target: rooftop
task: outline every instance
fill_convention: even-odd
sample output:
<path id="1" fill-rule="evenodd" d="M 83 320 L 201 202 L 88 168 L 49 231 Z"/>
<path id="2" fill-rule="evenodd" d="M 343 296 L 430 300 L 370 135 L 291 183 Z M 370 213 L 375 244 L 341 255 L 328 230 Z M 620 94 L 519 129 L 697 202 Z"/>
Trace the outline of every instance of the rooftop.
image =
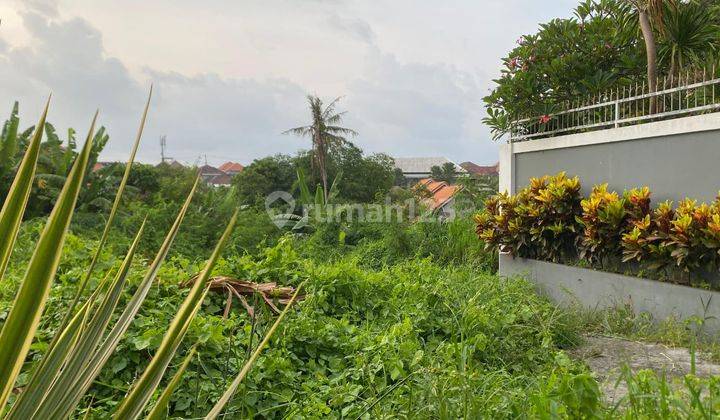
<path id="1" fill-rule="evenodd" d="M 447 163 L 452 163 L 456 168 L 456 172 L 461 173 L 467 172 L 460 166 L 445 157 L 410 157 L 408 158 L 394 158 L 395 167 L 401 169 L 404 174 L 430 174 L 432 166 L 437 166 L 441 167 Z"/>
<path id="2" fill-rule="evenodd" d="M 219 166 L 219 169 L 224 172 L 231 173 L 237 173 L 241 172 L 244 168 L 244 166 L 239 163 L 233 162 L 228 161 Z"/>
<path id="3" fill-rule="evenodd" d="M 456 185 L 450 185 L 443 181 L 436 181 L 430 178 L 420 180 L 416 185 L 416 188 L 426 188 L 432 195 L 425 201 L 433 212 L 434 211 L 442 207 L 451 200 L 454 196 L 463 187 Z"/>
<path id="4" fill-rule="evenodd" d="M 494 165 L 490 166 L 483 166 L 467 161 L 469 162 L 464 162 L 459 165 L 470 173 L 476 175 L 499 175 L 499 162 Z"/>

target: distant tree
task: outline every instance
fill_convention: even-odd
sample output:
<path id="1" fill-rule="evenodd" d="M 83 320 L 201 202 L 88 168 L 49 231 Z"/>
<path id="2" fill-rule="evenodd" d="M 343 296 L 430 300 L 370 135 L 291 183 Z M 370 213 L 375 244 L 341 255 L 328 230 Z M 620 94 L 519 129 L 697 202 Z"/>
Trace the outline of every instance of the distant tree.
<path id="1" fill-rule="evenodd" d="M 407 180 L 401 168 L 394 168 L 393 172 L 394 174 L 394 178 L 393 185 L 403 187 L 407 184 Z"/>
<path id="2" fill-rule="evenodd" d="M 236 176 L 233 179 L 233 184 L 236 188 L 239 201 L 244 204 L 259 206 L 264 206 L 265 198 L 271 193 L 277 191 L 285 191 L 290 193 L 297 176 L 295 163 L 289 156 L 283 155 L 277 155 L 255 160 Z"/>
<path id="3" fill-rule="evenodd" d="M 346 112 L 336 112 L 335 107 L 341 97 L 335 99 L 327 105 L 323 107 L 323 101 L 317 96 L 308 95 L 307 97 L 312 120 L 310 125 L 293 128 L 284 132 L 283 134 L 292 134 L 303 137 L 310 137 L 312 144 L 312 166 L 315 171 L 319 172 L 323 188 L 324 195 L 327 200 L 328 193 L 328 184 L 327 161 L 328 154 L 331 148 L 338 146 L 346 142 L 346 136 L 356 136 L 357 134 L 354 130 L 337 125 L 342 123 L 342 119 Z"/>
<path id="4" fill-rule="evenodd" d="M 449 184 L 454 184 L 456 177 L 456 169 L 454 164 L 450 162 L 446 162 L 441 166 L 435 166 L 431 167 L 431 176 L 434 180 L 447 182 Z"/>
<path id="5" fill-rule="evenodd" d="M 384 154 L 364 155 L 362 150 L 347 140 L 341 145 L 333 147 L 328 154 L 327 161 L 327 175 L 329 180 L 334 180 L 341 171 L 342 175 L 338 185 L 339 193 L 337 198 L 341 201 L 363 203 L 373 202 L 377 196 L 386 194 L 393 184 L 394 178 L 392 158 Z M 312 166 L 312 155 L 308 153 L 301 153 L 295 160 L 297 166 L 304 169 L 307 174 Z M 308 177 L 310 184 L 319 181 L 315 178 Z"/>

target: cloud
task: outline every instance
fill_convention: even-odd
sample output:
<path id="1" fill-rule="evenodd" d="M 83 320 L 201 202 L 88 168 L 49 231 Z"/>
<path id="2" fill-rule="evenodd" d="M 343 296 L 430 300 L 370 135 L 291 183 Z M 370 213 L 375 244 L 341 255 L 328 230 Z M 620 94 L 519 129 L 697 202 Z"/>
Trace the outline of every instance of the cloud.
<path id="1" fill-rule="evenodd" d="M 32 47 L 10 48 L 0 38 L 0 92 L 2 97 L 21 98 L 22 124 L 32 125 L 48 92 L 53 91 L 50 119 L 61 129 L 72 126 L 82 131 L 96 107 L 101 109 L 100 122 L 108 127 L 112 138 L 103 155 L 103 159 L 120 160 L 125 158 L 136 128 L 150 81 L 155 83 L 155 93 L 140 158 L 147 161 L 158 161 L 159 147 L 156 140 L 161 134 L 167 135 L 169 148 L 168 153 L 191 163 L 204 154 L 213 162 L 230 159 L 248 162 L 262 155 L 293 151 L 304 145 L 279 133 L 303 119 L 305 91 L 297 85 L 282 79 L 259 81 L 252 79 L 226 79 L 214 73 L 191 76 L 144 69 L 147 80 L 137 81 L 119 59 L 107 56 L 100 32 L 84 19 L 76 18 L 61 20 L 26 9 L 22 14 L 24 26 L 33 40 Z"/>
<path id="2" fill-rule="evenodd" d="M 30 41 L 18 47 L 0 35 L 0 97 L 20 98 L 22 124 L 30 125 L 38 115 L 47 92 L 54 92 L 50 118 L 60 130 L 72 126 L 82 133 L 96 107 L 101 109 L 101 123 L 108 127 L 112 139 L 101 158 L 108 160 L 124 160 L 133 139 L 150 82 L 154 82 L 155 92 L 139 160 L 153 162 L 159 159 L 158 136 L 167 135 L 169 156 L 192 163 L 204 160 L 205 155 L 214 165 L 229 159 L 249 163 L 252 159 L 281 152 L 290 153 L 307 146 L 307 141 L 279 134 L 284 130 L 308 122 L 305 94 L 315 90 L 286 77 L 276 76 L 234 78 L 217 71 L 206 71 L 191 75 L 145 67 L 131 71 L 123 60 L 110 54 L 104 45 L 102 33 L 87 20 L 79 17 L 61 18 L 53 1 L 36 1 L 34 5 L 20 10 L 19 14 Z M 344 78 L 342 87 L 324 91 L 347 95 L 339 106 L 349 111 L 345 124 L 360 131 L 356 143 L 369 152 L 383 152 L 398 156 L 444 155 L 456 160 L 495 161 L 496 146 L 488 141 L 487 129 L 480 123 L 484 112 L 481 102 L 482 93 L 474 74 L 442 63 L 422 63 L 402 61 L 396 55 L 380 51 L 375 30 L 364 20 L 333 13 L 328 15 L 325 28 L 363 43 L 365 47 L 353 53 L 358 63 L 356 76 Z M 284 74 L 295 74 L 290 67 Z"/>
<path id="3" fill-rule="evenodd" d="M 325 22 L 327 26 L 339 32 L 347 35 L 364 43 L 371 45 L 375 44 L 376 36 L 370 25 L 365 21 L 361 19 L 353 17 L 354 18 L 343 17 L 336 13 L 332 13 L 326 18 Z"/>
<path id="4" fill-rule="evenodd" d="M 53 17 L 57 17 L 59 14 L 58 4 L 57 0 L 25 0 L 25 7 L 29 10 L 34 11 L 43 15 Z"/>
<path id="5" fill-rule="evenodd" d="M 305 117 L 304 89 L 288 80 L 276 79 L 261 81 L 250 79 L 225 79 L 215 74 L 206 74 L 190 77 L 175 73 L 149 72 L 156 84 L 158 93 L 153 112 L 157 134 L 168 134 L 169 155 L 191 162 L 206 155 L 211 162 L 233 160 L 248 162 L 255 158 L 281 152 L 291 152 L 306 145 L 292 137 L 281 135 L 283 131 L 303 121 Z"/>
<path id="6" fill-rule="evenodd" d="M 472 75 L 443 64 L 402 63 L 394 55 L 382 53 L 375 48 L 368 55 L 364 77 L 351 83 L 346 105 L 351 111 L 348 121 L 356 124 L 367 149 L 378 152 L 383 151 L 396 156 L 426 156 L 431 155 L 448 156 L 458 160 L 493 160 L 497 153 L 495 145 L 486 140 L 487 132 L 480 122 L 485 111 L 482 106 L 480 89 Z"/>

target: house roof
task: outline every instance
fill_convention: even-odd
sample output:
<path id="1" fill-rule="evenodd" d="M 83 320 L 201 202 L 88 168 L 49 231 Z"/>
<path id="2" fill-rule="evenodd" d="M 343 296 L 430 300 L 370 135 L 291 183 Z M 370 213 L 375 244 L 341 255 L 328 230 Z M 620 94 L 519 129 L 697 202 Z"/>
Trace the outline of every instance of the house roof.
<path id="1" fill-rule="evenodd" d="M 462 187 L 455 185 L 450 185 L 443 181 L 436 181 L 430 178 L 426 178 L 418 182 L 415 188 L 425 188 L 432 194 L 428 199 L 427 197 L 426 203 L 430 208 L 433 211 L 443 207 L 446 203 L 450 201 L 454 196 Z"/>
<path id="2" fill-rule="evenodd" d="M 430 174 L 432 166 L 438 166 L 442 167 L 445 163 L 452 163 L 456 167 L 456 172 L 465 173 L 465 169 L 445 157 L 411 157 L 409 158 L 394 158 L 395 167 L 401 169 L 403 173 L 419 173 L 421 174 L 425 173 Z"/>
<path id="3" fill-rule="evenodd" d="M 219 170 L 226 172 L 236 172 L 234 173 L 241 172 L 244 168 L 244 166 L 238 163 L 228 161 L 219 166 Z"/>
<path id="4" fill-rule="evenodd" d="M 204 165 L 199 168 L 199 173 L 202 175 L 220 175 L 225 173 L 219 169 L 209 165 Z"/>
<path id="5" fill-rule="evenodd" d="M 184 166 L 183 164 L 173 159 L 173 160 L 161 162 L 156 165 L 158 167 L 162 165 L 167 165 L 176 168 L 183 168 Z"/>
<path id="6" fill-rule="evenodd" d="M 495 175 L 499 174 L 499 162 L 494 165 L 490 166 L 481 166 L 469 161 L 468 162 L 464 162 L 459 165 L 466 170 L 466 171 L 476 175 Z"/>
<path id="7" fill-rule="evenodd" d="M 231 175 L 223 173 L 215 176 L 208 180 L 208 183 L 218 186 L 227 185 L 231 185 L 232 177 Z"/>

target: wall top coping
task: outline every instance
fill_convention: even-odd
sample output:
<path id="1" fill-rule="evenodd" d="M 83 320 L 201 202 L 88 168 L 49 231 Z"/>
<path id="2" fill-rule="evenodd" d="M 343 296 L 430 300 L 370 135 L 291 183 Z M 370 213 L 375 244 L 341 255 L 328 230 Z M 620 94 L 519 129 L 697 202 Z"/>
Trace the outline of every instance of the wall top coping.
<path id="1" fill-rule="evenodd" d="M 511 149 L 514 154 L 583 146 L 666 136 L 680 134 L 693 133 L 716 130 L 720 130 L 720 113 L 712 113 L 648 123 L 560 136 L 513 143 Z"/>

